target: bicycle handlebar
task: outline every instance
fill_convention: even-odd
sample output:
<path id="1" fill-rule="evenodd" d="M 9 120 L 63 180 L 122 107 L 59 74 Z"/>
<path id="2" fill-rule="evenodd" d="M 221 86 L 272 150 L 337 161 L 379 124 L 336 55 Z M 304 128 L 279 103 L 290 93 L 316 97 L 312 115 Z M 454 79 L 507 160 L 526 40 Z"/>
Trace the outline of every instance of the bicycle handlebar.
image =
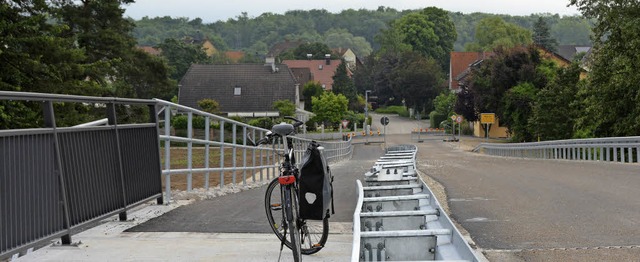
<path id="1" fill-rule="evenodd" d="M 288 119 L 294 121 L 295 123 L 293 124 L 294 128 L 296 128 L 304 124 L 303 122 L 293 117 L 289 116 L 285 116 L 284 119 Z"/>

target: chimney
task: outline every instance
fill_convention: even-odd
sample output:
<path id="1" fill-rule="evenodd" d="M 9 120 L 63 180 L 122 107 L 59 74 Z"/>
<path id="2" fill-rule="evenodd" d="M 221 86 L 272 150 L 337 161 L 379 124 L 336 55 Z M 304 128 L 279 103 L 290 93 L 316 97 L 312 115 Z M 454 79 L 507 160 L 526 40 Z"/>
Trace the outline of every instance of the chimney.
<path id="1" fill-rule="evenodd" d="M 278 69 L 275 65 L 275 58 L 273 57 L 266 57 L 265 60 L 265 66 L 270 66 L 273 74 L 279 71 L 279 67 Z"/>
<path id="2" fill-rule="evenodd" d="M 308 60 L 312 60 L 310 59 L 314 56 L 311 54 L 306 54 Z"/>
<path id="3" fill-rule="evenodd" d="M 331 63 L 331 55 L 329 54 L 325 54 L 326 65 L 330 65 Z"/>

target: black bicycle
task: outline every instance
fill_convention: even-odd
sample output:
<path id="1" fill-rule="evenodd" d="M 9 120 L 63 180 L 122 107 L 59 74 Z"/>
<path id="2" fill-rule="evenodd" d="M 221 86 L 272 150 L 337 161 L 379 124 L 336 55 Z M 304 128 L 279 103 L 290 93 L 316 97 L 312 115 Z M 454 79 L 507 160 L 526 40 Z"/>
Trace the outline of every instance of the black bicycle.
<path id="1" fill-rule="evenodd" d="M 284 159 L 280 167 L 280 175 L 272 181 L 268 185 L 265 195 L 265 207 L 267 218 L 271 228 L 281 242 L 280 253 L 284 245 L 293 251 L 294 261 L 301 261 L 301 254 L 309 255 L 316 253 L 322 249 L 327 240 L 329 231 L 328 216 L 320 220 L 311 220 L 300 218 L 299 194 L 300 196 L 299 185 L 300 173 L 296 163 L 294 151 L 293 138 L 288 137 L 295 134 L 295 129 L 304 123 L 292 117 L 284 117 L 296 122 L 293 124 L 282 123 L 273 126 L 271 131 L 267 132 L 266 136 L 254 144 L 258 146 L 262 144 L 274 144 L 274 150 L 279 139 L 283 142 L 285 150 L 283 153 L 279 153 Z"/>

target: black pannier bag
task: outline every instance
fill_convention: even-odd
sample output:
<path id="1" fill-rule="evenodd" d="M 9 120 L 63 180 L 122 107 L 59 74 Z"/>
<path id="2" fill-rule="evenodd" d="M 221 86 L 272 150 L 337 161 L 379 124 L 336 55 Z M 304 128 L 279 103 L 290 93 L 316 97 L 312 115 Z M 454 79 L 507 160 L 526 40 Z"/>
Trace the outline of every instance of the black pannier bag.
<path id="1" fill-rule="evenodd" d="M 325 216 L 330 217 L 329 211 L 330 207 L 333 215 L 333 190 L 332 186 L 333 178 L 325 159 L 318 148 L 320 146 L 317 142 L 313 141 L 309 145 L 303 157 L 302 166 L 300 173 L 299 185 L 300 189 L 300 216 L 302 219 L 319 220 L 323 220 Z"/>

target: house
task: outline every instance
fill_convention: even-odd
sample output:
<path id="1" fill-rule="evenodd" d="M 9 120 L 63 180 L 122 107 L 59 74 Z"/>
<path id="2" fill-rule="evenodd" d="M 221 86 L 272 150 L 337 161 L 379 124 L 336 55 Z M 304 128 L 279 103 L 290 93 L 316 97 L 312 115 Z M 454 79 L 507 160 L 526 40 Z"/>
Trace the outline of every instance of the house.
<path id="1" fill-rule="evenodd" d="M 143 52 L 147 53 L 151 55 L 157 56 L 161 55 L 161 50 L 152 46 L 137 46 L 138 49 L 143 51 Z"/>
<path id="2" fill-rule="evenodd" d="M 265 64 L 227 64 L 207 65 L 193 64 L 179 83 L 179 104 L 190 107 L 199 108 L 197 102 L 204 98 L 214 99 L 219 103 L 221 112 L 229 116 L 253 117 L 278 116 L 278 111 L 272 108 L 275 101 L 285 99 L 295 103 L 299 101 L 298 84 L 291 71 L 287 65 L 276 65 L 272 63 Z"/>
<path id="3" fill-rule="evenodd" d="M 245 55 L 245 53 L 241 51 L 227 51 L 224 53 L 229 63 L 238 63 Z"/>
<path id="4" fill-rule="evenodd" d="M 451 92 L 460 92 L 461 88 L 464 84 L 460 83 L 465 77 L 469 75 L 471 67 L 479 65 L 483 60 L 489 58 L 494 54 L 491 52 L 451 52 L 450 55 L 449 87 Z"/>
<path id="5" fill-rule="evenodd" d="M 195 36 L 189 37 L 185 37 L 183 41 L 187 44 L 199 45 L 203 48 L 208 57 L 211 57 L 218 52 L 218 51 L 210 40 L 202 35 L 202 33 L 198 32 L 197 32 Z"/>
<path id="6" fill-rule="evenodd" d="M 268 57 L 277 57 L 281 54 L 289 50 L 294 49 L 303 44 L 305 42 L 301 41 L 291 41 L 287 39 L 283 42 L 277 43 L 272 46 L 269 50 L 267 56 Z"/>
<path id="7" fill-rule="evenodd" d="M 573 61 L 576 56 L 577 55 L 581 53 L 588 54 L 591 50 L 591 46 L 579 45 L 559 45 L 555 53 L 569 61 Z"/>
<path id="8" fill-rule="evenodd" d="M 323 60 L 286 60 L 282 61 L 282 64 L 286 65 L 293 70 L 301 69 L 305 68 L 309 69 L 310 73 L 310 80 L 319 82 L 325 90 L 332 90 L 333 82 L 333 77 L 335 74 L 337 67 L 341 64 L 341 60 L 333 60 L 328 58 Z M 305 83 L 300 83 L 303 85 Z"/>
<path id="9" fill-rule="evenodd" d="M 559 46 L 557 52 L 550 51 L 541 46 L 536 46 L 539 52 L 544 59 L 549 59 L 555 62 L 558 66 L 563 67 L 567 67 L 571 65 L 573 60 L 578 53 L 583 52 L 589 52 L 591 47 L 584 47 L 578 48 L 574 46 Z M 584 65 L 585 57 L 581 61 L 581 66 L 580 79 L 585 79 L 587 76 L 587 69 Z"/>
<path id="10" fill-rule="evenodd" d="M 336 54 L 343 59 L 347 64 L 348 69 L 352 71 L 352 72 L 355 71 L 357 64 L 357 57 L 355 53 L 349 48 L 336 48 L 332 49 L 332 52 Z"/>

